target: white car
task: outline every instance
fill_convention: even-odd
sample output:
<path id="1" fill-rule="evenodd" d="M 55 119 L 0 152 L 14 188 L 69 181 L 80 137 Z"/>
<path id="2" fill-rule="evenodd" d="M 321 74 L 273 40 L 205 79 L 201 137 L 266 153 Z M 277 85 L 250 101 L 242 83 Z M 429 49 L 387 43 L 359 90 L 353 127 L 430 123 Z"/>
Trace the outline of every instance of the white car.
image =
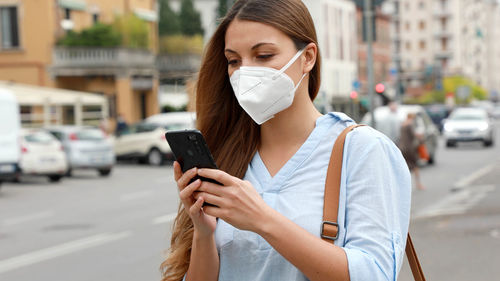
<path id="1" fill-rule="evenodd" d="M 100 129 L 88 126 L 58 126 L 46 129 L 59 140 L 60 140 L 66 153 L 69 165 L 67 175 L 71 176 L 74 169 L 94 169 L 98 172 L 100 176 L 109 176 L 115 163 L 115 155 L 112 142 Z"/>
<path id="2" fill-rule="evenodd" d="M 18 142 L 20 126 L 20 121 L 19 106 L 13 93 L 4 89 L 0 89 L 0 186 L 4 180 L 9 180 L 15 177 L 16 173 L 18 170 L 18 164 L 20 156 L 19 142 Z"/>
<path id="3" fill-rule="evenodd" d="M 141 162 L 147 162 L 148 164 L 158 166 L 163 164 L 166 159 L 173 158 L 171 150 L 165 138 L 166 129 L 159 125 L 151 123 L 140 123 L 129 126 L 114 138 L 114 148 L 117 159 L 137 159 Z"/>
<path id="4" fill-rule="evenodd" d="M 67 160 L 61 143 L 53 136 L 49 133 L 45 131 L 37 129 L 23 129 L 20 134 L 21 155 L 19 163 L 19 169 L 22 174 L 47 176 L 51 182 L 58 182 L 65 174 L 68 168 Z"/>
<path id="5" fill-rule="evenodd" d="M 482 141 L 485 146 L 492 146 L 494 142 L 494 133 L 493 126 L 486 110 L 481 108 L 457 108 L 450 114 L 449 118 L 445 120 L 443 134 L 445 138 L 447 147 L 451 147 L 455 146 L 457 142 Z"/>
<path id="6" fill-rule="evenodd" d="M 190 129 L 195 128 L 196 115 L 195 112 L 171 112 L 169 113 L 162 113 L 154 115 L 149 117 L 144 120 L 145 123 L 151 123 L 163 126 L 167 130 L 173 130 Z"/>

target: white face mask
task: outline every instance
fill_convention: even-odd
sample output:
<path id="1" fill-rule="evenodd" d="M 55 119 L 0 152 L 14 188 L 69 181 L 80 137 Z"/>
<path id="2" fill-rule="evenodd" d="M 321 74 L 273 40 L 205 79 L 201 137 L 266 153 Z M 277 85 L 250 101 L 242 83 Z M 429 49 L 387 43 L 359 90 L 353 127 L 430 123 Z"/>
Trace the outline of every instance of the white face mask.
<path id="1" fill-rule="evenodd" d="M 300 50 L 282 69 L 278 70 L 266 67 L 242 66 L 231 75 L 230 81 L 236 97 L 240 105 L 256 123 L 260 125 L 272 118 L 278 113 L 291 106 L 294 99 L 294 95 L 296 90 L 307 73 L 304 74 L 296 86 L 291 78 L 284 73 L 297 59 L 305 50 Z"/>

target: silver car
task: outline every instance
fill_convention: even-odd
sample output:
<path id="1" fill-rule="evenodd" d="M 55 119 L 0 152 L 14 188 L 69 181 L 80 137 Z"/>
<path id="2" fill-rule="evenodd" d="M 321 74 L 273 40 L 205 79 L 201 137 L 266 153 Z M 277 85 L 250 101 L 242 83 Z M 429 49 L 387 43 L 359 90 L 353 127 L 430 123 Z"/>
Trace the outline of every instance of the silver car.
<path id="1" fill-rule="evenodd" d="M 494 134 L 493 127 L 487 112 L 481 108 L 456 108 L 450 115 L 444 124 L 444 135 L 447 147 L 451 147 L 455 146 L 457 142 L 476 141 L 482 141 L 485 146 L 492 146 L 494 142 Z"/>
<path id="2" fill-rule="evenodd" d="M 71 126 L 61 126 L 59 127 L 55 127 L 47 128 L 47 130 L 60 140 L 67 155 L 69 169 L 66 175 L 71 176 L 73 169 L 93 169 L 97 170 L 100 176 L 109 176 L 115 163 L 115 155 L 112 143 L 101 130 L 93 127 Z"/>

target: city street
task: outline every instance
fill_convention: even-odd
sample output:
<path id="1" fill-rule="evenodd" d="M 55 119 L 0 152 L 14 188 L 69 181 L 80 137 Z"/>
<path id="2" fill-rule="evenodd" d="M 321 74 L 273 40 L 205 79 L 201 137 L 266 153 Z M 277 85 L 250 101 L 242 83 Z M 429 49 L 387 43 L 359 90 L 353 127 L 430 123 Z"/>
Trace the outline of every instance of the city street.
<path id="1" fill-rule="evenodd" d="M 169 243 L 171 225 L 178 208 L 177 192 L 171 165 L 160 167 L 122 163 L 115 167 L 110 177 L 101 179 L 94 171 L 75 171 L 73 178 L 64 178 L 60 183 L 51 184 L 44 178 L 26 177 L 19 183 L 4 183 L 0 191 L 0 280 L 13 281 L 44 280 L 98 281 L 102 280 L 139 281 L 160 280 L 159 266 Z M 497 144 L 486 149 L 480 143 L 460 144 L 457 148 L 447 149 L 441 140 L 435 164 L 421 169 L 423 183 L 427 190 L 413 190 L 411 233 L 427 279 L 443 281 L 496 280 L 500 274 L 500 189 L 500 124 L 496 124 Z M 412 280 L 406 260 L 399 280 Z"/>

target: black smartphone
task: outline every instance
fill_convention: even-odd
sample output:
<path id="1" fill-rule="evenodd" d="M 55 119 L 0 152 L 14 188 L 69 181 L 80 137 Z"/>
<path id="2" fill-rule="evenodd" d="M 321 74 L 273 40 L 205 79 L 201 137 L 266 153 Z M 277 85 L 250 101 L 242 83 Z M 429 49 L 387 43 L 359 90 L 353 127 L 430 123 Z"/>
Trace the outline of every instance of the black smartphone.
<path id="1" fill-rule="evenodd" d="M 201 168 L 206 168 L 217 169 L 217 166 L 211 154 L 203 136 L 199 130 L 179 130 L 175 131 L 167 131 L 165 135 L 167 141 L 173 153 L 176 160 L 180 165 L 183 173 L 194 167 Z M 209 182 L 220 184 L 216 181 L 211 179 L 196 176 L 190 181 L 192 182 L 198 179 Z M 205 203 L 208 205 L 213 205 L 211 204 Z"/>

